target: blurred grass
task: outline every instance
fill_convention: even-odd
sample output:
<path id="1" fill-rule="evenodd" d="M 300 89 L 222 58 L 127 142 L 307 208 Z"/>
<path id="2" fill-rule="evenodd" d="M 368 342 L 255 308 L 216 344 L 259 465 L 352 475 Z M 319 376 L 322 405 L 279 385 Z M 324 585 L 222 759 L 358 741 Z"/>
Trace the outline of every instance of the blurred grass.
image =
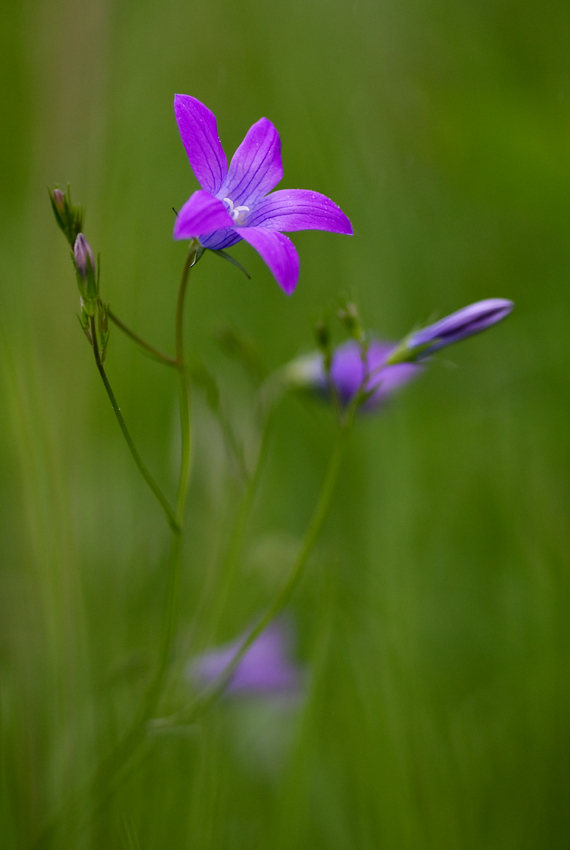
<path id="1" fill-rule="evenodd" d="M 143 764 L 80 840 L 61 838 L 58 847 L 157 848 L 400 848 L 567 848 L 570 841 L 568 485 L 569 145 L 568 7 L 567 3 L 336 0 L 288 3 L 68 2 L 32 0 L 3 6 L 0 32 L 2 88 L 0 238 L 2 270 L 0 451 L 2 523 L 0 562 L 0 832 L 6 847 L 27 848 L 46 815 L 89 774 L 95 758 L 129 721 L 155 656 L 168 534 L 161 515 L 132 468 L 75 319 L 76 291 L 65 245 L 51 218 L 45 186 L 68 181 L 87 210 L 86 234 L 102 258 L 104 293 L 120 316 L 159 346 L 170 349 L 174 301 L 185 247 L 171 243 L 172 213 L 196 186 L 172 119 L 173 92 L 192 93 L 215 111 L 224 148 L 231 154 L 252 122 L 267 114 L 282 134 L 285 186 L 319 189 L 337 201 L 353 220 L 356 236 L 350 240 L 322 233 L 295 234 L 303 269 L 297 293 L 286 300 L 257 256 L 243 243 L 233 250 L 254 280 L 209 256 L 198 266 L 191 291 L 188 322 L 190 347 L 219 377 L 226 404 L 248 429 L 248 386 L 218 350 L 211 334 L 227 322 L 254 340 L 268 369 L 311 346 L 311 321 L 343 289 L 356 292 L 368 325 L 394 339 L 438 309 L 443 314 L 480 298 L 498 295 L 516 300 L 517 312 L 502 326 L 449 352 L 459 369 L 435 367 L 382 415 L 362 420 L 352 440 L 332 518 L 294 605 L 301 657 L 312 671 L 307 702 L 292 720 L 291 739 L 272 769 L 242 753 L 259 708 L 222 706 L 186 736 L 152 739 Z M 279 574 L 274 563 L 260 569 L 259 551 L 286 555 L 305 527 L 323 472 L 333 432 L 328 411 L 289 400 L 281 410 L 230 604 L 213 636 L 224 641 L 240 632 L 269 597 Z M 197 453 L 191 492 L 179 659 L 211 634 L 193 635 L 193 620 L 205 582 L 214 581 L 237 499 L 222 444 L 199 393 L 195 393 Z M 143 454 L 167 491 L 175 488 L 176 413 L 174 380 L 114 333 L 108 371 Z M 285 723 L 264 719 L 274 738 L 285 736 Z"/>

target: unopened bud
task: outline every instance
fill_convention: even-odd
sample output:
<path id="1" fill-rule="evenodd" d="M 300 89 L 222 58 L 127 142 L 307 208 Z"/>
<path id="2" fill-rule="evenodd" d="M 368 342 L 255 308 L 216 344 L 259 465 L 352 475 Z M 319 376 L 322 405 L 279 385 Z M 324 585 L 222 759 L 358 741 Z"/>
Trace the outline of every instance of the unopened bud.
<path id="1" fill-rule="evenodd" d="M 98 282 L 93 254 L 89 245 L 83 234 L 81 232 L 76 238 L 73 251 L 73 258 L 76 268 L 78 288 L 81 296 L 84 300 L 86 310 L 90 316 L 95 315 L 95 308 L 98 296 Z"/>
<path id="2" fill-rule="evenodd" d="M 317 346 L 322 352 L 329 351 L 331 343 L 330 331 L 324 320 L 318 320 L 314 327 L 314 334 Z"/>
<path id="3" fill-rule="evenodd" d="M 338 310 L 337 315 L 340 320 L 344 325 L 347 332 L 351 337 L 359 340 L 363 338 L 363 333 L 358 313 L 358 308 L 354 302 L 348 302 Z"/>
<path id="4" fill-rule="evenodd" d="M 82 208 L 72 204 L 69 187 L 66 194 L 57 188 L 49 191 L 50 202 L 58 225 L 65 235 L 70 245 L 74 246 L 77 236 L 81 232 L 83 224 L 84 212 Z"/>
<path id="5" fill-rule="evenodd" d="M 65 214 L 65 196 L 63 192 L 58 189 L 54 189 L 51 195 L 52 200 L 55 207 L 57 211 L 62 218 Z"/>
<path id="6" fill-rule="evenodd" d="M 89 269 L 88 264 L 90 263 L 92 269 L 95 265 L 92 251 L 87 241 L 81 232 L 77 237 L 74 246 L 74 257 L 78 273 L 85 281 L 87 278 Z"/>
<path id="7" fill-rule="evenodd" d="M 512 311 L 514 306 L 513 302 L 505 299 L 493 298 L 474 303 L 420 330 L 413 332 L 400 343 L 389 356 L 387 362 L 393 364 L 405 362 L 418 362 L 447 346 L 485 330 L 505 318 Z"/>

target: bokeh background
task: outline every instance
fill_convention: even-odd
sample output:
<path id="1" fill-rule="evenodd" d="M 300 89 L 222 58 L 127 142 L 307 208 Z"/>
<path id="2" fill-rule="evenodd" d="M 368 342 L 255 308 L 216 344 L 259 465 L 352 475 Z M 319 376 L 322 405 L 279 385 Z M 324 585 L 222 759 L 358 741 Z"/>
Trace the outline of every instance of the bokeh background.
<path id="1" fill-rule="evenodd" d="M 364 418 L 353 433 L 331 517 L 290 611 L 298 661 L 306 670 L 306 697 L 294 707 L 249 700 L 222 703 L 196 726 L 150 740 L 131 776 L 104 804 L 95 825 L 53 847 L 321 850 L 494 850 L 570 846 L 569 390 L 568 323 L 570 316 L 570 6 L 562 0 L 290 0 L 286 3 L 176 0 L 18 0 L 0 12 L 1 119 L 0 542 L 0 831 L 5 848 L 29 848 L 44 820 L 91 771 L 98 756 L 131 719 L 156 655 L 169 530 L 126 451 L 77 321 L 77 291 L 65 241 L 55 227 L 45 187 L 70 181 L 74 200 L 87 206 L 85 233 L 101 259 L 103 295 L 124 320 L 164 349 L 171 350 L 174 304 L 185 248 L 172 242 L 173 213 L 196 187 L 172 115 L 173 93 L 192 93 L 214 110 L 224 147 L 230 156 L 251 124 L 265 114 L 281 132 L 286 187 L 316 189 L 333 198 L 353 220 L 355 237 L 309 232 L 292 236 L 302 258 L 299 289 L 287 300 L 254 250 L 243 243 L 231 251 L 252 273 L 252 281 L 212 255 L 203 258 L 193 279 L 187 317 L 189 351 L 217 377 L 223 403 L 248 448 L 254 442 L 249 381 L 215 341 L 220 328 L 229 326 L 253 343 L 267 372 L 312 346 L 312 324 L 343 290 L 357 297 L 365 323 L 383 338 L 398 339 L 416 323 L 486 297 L 511 297 L 518 307 L 506 323 L 455 348 L 381 414 Z M 197 451 L 188 509 L 178 664 L 206 645 L 236 638 L 271 598 L 305 529 L 335 436 L 330 410 L 292 397 L 281 404 L 234 584 L 221 593 L 220 562 L 240 493 L 217 426 L 198 388 L 193 391 Z M 177 437 L 175 379 L 113 332 L 108 357 L 108 372 L 143 455 L 168 493 L 175 488 Z"/>

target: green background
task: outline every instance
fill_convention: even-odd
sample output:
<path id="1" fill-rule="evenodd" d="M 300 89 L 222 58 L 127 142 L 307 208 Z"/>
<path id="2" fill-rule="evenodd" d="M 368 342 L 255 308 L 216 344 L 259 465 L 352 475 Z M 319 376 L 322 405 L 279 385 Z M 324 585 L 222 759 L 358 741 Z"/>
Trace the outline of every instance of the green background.
<path id="1" fill-rule="evenodd" d="M 174 213 L 196 187 L 173 119 L 173 93 L 190 93 L 213 109 L 225 151 L 231 155 L 252 123 L 265 114 L 281 132 L 285 187 L 315 189 L 333 198 L 354 222 L 353 238 L 309 231 L 292 236 L 302 260 L 298 290 L 286 299 L 256 253 L 243 242 L 231 251 L 253 278 L 208 255 L 192 278 L 187 317 L 188 350 L 218 377 L 224 404 L 251 455 L 255 439 L 251 390 L 237 365 L 220 352 L 214 333 L 228 324 L 252 341 L 268 371 L 311 347 L 313 321 L 345 290 L 357 297 L 365 323 L 383 338 L 397 339 L 436 310 L 441 316 L 484 297 L 510 297 L 518 306 L 506 323 L 451 350 L 381 414 L 362 418 L 351 439 L 331 517 L 290 611 L 297 633 L 296 655 L 307 671 L 305 700 L 296 707 L 253 700 L 221 704 L 198 725 L 150 740 L 137 767 L 80 837 L 62 833 L 54 847 L 344 850 L 566 848 L 570 845 L 570 650 L 568 550 L 569 481 L 568 272 L 570 265 L 570 6 L 561 0 L 345 0 L 159 2 L 24 0 L 3 6 L 0 23 L 1 108 L 0 518 L 0 831 L 5 848 L 29 848 L 46 817 L 90 774 L 97 757 L 132 718 L 156 654 L 169 530 L 127 453 L 76 319 L 77 291 L 65 241 L 53 222 L 45 186 L 70 182 L 74 199 L 87 207 L 85 234 L 101 259 L 103 296 L 129 325 L 170 352 L 177 286 L 186 247 L 171 240 Z M 221 606 L 219 565 L 239 492 L 216 424 L 197 390 L 193 393 L 197 450 L 190 493 L 177 659 L 180 669 L 199 647 L 235 638 L 271 599 L 308 522 L 335 434 L 330 410 L 289 397 L 281 405 L 236 578 Z M 175 378 L 113 332 L 108 355 L 108 372 L 142 453 L 169 495 L 174 494 L 177 450 Z M 194 628 L 200 610 L 208 627 Z"/>

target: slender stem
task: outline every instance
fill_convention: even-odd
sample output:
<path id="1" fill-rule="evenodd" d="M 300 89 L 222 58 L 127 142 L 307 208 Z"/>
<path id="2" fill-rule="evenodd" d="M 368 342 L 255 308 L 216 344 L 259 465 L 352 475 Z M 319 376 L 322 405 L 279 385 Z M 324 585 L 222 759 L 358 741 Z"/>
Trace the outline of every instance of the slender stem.
<path id="1" fill-rule="evenodd" d="M 173 534 L 169 563 L 166 595 L 164 604 L 159 662 L 142 704 L 131 726 L 112 750 L 100 763 L 87 788 L 76 789 L 67 805 L 47 822 L 34 843 L 34 850 L 40 850 L 50 843 L 65 812 L 78 810 L 82 796 L 87 790 L 98 797 L 99 802 L 84 819 L 83 827 L 94 817 L 104 801 L 110 796 L 128 768 L 134 754 L 146 739 L 146 724 L 157 704 L 166 673 L 177 624 L 177 609 L 182 550 L 182 526 L 191 462 L 191 436 L 187 365 L 184 357 L 183 312 L 190 270 L 197 260 L 198 242 L 192 241 L 184 267 L 178 297 L 175 324 L 176 360 L 172 359 L 153 349 L 112 315 L 108 315 L 115 323 L 146 350 L 177 369 L 179 377 L 181 436 L 181 459 L 176 514 L 172 509 L 140 457 L 131 437 L 107 377 L 100 355 L 94 317 L 90 322 L 93 349 L 97 366 L 125 439 L 140 472 L 166 512 Z"/>
<path id="2" fill-rule="evenodd" d="M 178 364 L 175 359 L 165 354 L 144 340 L 120 320 L 116 314 L 115 315 L 109 307 L 108 312 L 108 317 L 118 328 L 155 359 L 164 364 L 176 368 Z"/>
<path id="3" fill-rule="evenodd" d="M 250 632 L 231 661 L 213 683 L 200 694 L 193 703 L 168 717 L 155 720 L 152 725 L 156 728 L 184 719 L 190 723 L 208 709 L 222 693 L 236 668 L 249 648 L 272 621 L 286 606 L 301 579 L 307 562 L 313 550 L 329 510 L 337 479 L 345 444 L 346 436 L 352 424 L 352 417 L 339 430 L 322 488 L 299 552 L 288 578 L 269 608 Z"/>
<path id="4" fill-rule="evenodd" d="M 223 555 L 220 568 L 216 576 L 217 582 L 217 590 L 211 586 L 205 588 L 195 619 L 197 625 L 195 631 L 199 633 L 206 630 L 202 623 L 203 619 L 209 615 L 207 630 L 210 637 L 214 637 L 225 610 L 232 588 L 252 507 L 257 494 L 269 444 L 270 424 L 268 420 L 265 425 L 257 452 L 257 456 L 251 476 L 249 477 L 230 531 L 229 539 Z"/>
<path id="5" fill-rule="evenodd" d="M 197 259 L 198 242 L 192 241 L 190 248 L 183 270 L 178 296 L 175 323 L 175 350 L 179 381 L 180 424 L 181 428 L 181 460 L 177 504 L 177 518 L 180 525 L 182 524 L 185 501 L 191 466 L 191 448 L 190 403 L 188 384 L 188 372 L 184 354 L 184 306 L 190 272 Z"/>
<path id="6" fill-rule="evenodd" d="M 289 576 L 279 593 L 258 623 L 251 631 L 209 695 L 205 704 L 201 705 L 201 710 L 205 709 L 224 687 L 244 655 L 257 638 L 271 622 L 287 605 L 303 574 L 306 564 L 315 545 L 328 512 L 334 491 L 344 447 L 346 431 L 344 428 L 339 430 L 335 446 L 331 457 L 322 489 L 299 552 Z"/>
<path id="7" fill-rule="evenodd" d="M 100 355 L 94 318 L 92 317 L 90 322 L 94 353 L 96 364 L 120 427 L 134 461 L 142 476 L 162 507 L 167 517 L 170 526 L 175 535 L 180 533 L 180 525 L 178 519 L 165 496 L 143 461 L 134 443 L 126 424 L 102 363 Z"/>
<path id="8" fill-rule="evenodd" d="M 191 465 L 191 434 L 190 403 L 188 385 L 188 371 L 185 359 L 184 346 L 184 307 L 190 272 L 197 259 L 198 242 L 192 241 L 184 266 L 178 295 L 175 322 L 175 336 L 176 366 L 179 378 L 179 396 L 181 439 L 181 453 L 176 515 L 177 527 L 182 530 Z M 177 625 L 179 588 L 182 559 L 182 538 L 181 533 L 173 537 L 169 561 L 166 592 L 163 613 L 161 643 L 157 671 L 149 688 L 145 705 L 145 720 L 152 712 L 157 702 L 167 669 Z"/>

